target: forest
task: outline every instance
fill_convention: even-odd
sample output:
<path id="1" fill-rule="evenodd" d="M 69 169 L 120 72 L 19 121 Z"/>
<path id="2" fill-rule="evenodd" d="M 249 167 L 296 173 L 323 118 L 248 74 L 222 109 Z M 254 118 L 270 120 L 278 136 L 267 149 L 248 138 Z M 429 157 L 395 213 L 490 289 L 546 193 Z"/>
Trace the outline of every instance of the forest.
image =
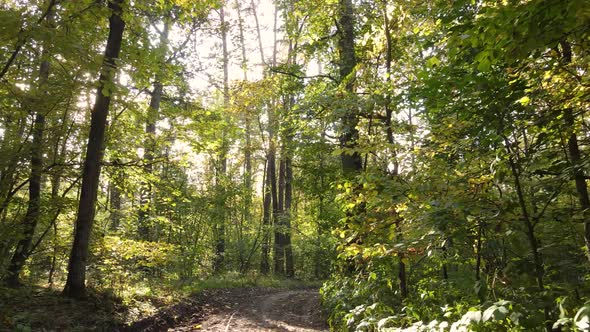
<path id="1" fill-rule="evenodd" d="M 590 49 L 590 2 L 583 0 L 0 0 L 0 331 L 167 331 L 260 331 L 243 327 L 250 300 L 277 317 L 264 331 L 590 331 L 590 193 Z M 216 327 L 206 324 L 208 316 L 222 315 L 204 308 L 226 301 L 236 303 Z M 284 304 L 308 312 L 294 328 L 287 327 Z M 314 328 L 306 323 L 312 316 L 322 322 Z"/>

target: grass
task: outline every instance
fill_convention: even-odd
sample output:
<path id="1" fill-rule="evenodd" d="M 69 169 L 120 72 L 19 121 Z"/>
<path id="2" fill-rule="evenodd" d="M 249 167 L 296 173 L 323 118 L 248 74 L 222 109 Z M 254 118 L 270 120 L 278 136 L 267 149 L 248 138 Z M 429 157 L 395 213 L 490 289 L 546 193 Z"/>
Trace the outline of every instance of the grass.
<path id="1" fill-rule="evenodd" d="M 106 294 L 100 294 L 90 291 L 89 297 L 81 302 L 63 297 L 58 291 L 47 288 L 34 286 L 15 289 L 0 287 L 0 330 L 27 331 L 47 330 L 66 331 L 111 330 L 120 323 L 124 309 L 120 302 Z"/>

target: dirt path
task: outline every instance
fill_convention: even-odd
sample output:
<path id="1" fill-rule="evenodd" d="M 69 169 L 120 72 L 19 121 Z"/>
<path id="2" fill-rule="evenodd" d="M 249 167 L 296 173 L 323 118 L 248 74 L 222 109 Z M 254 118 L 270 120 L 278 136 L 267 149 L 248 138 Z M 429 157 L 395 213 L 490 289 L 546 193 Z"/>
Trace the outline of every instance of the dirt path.
<path id="1" fill-rule="evenodd" d="M 318 290 L 314 289 L 284 290 L 261 288 L 251 288 L 249 289 L 229 289 L 221 290 L 211 293 L 203 304 L 204 308 L 204 315 L 199 315 L 175 327 L 168 329 L 168 331 L 256 332 L 270 331 L 285 332 L 315 332 L 328 330 L 320 310 Z"/>

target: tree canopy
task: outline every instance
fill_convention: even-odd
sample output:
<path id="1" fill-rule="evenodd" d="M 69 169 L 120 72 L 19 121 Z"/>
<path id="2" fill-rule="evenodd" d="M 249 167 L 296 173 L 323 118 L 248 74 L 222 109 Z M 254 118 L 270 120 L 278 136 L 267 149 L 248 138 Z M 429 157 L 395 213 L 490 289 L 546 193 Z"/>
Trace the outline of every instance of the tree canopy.
<path id="1" fill-rule="evenodd" d="M 150 289 L 180 288 L 213 279 L 240 278 L 322 281 L 321 297 L 333 331 L 587 331 L 590 327 L 590 144 L 590 4 L 584 0 L 399 0 L 287 0 L 125 1 L 5 0 L 0 3 L 0 277 L 5 285 L 0 291 L 24 285 L 61 289 L 66 297 L 84 299 L 93 291 L 123 295 L 138 284 Z"/>

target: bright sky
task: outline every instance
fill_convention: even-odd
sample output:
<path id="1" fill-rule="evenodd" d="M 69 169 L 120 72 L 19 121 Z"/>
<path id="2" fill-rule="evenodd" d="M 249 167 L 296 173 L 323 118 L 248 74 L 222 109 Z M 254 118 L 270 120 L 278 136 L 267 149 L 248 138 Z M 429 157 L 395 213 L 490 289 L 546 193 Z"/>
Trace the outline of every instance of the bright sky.
<path id="1" fill-rule="evenodd" d="M 221 85 L 223 72 L 221 68 L 222 57 L 221 44 L 221 35 L 211 29 L 206 31 L 199 31 L 197 45 L 193 45 L 193 57 L 197 58 L 203 63 L 203 71 L 196 73 L 196 77 L 190 80 L 190 84 L 193 89 L 202 91 L 211 89 L 210 77 L 214 78 Z M 259 45 L 254 16 L 250 8 L 250 0 L 239 0 L 241 6 L 248 67 L 248 80 L 255 80 L 262 77 L 263 67 L 261 63 Z M 235 0 L 229 0 L 229 4 L 225 5 L 225 19 L 229 24 L 229 28 L 227 40 L 230 59 L 229 77 L 231 81 L 243 79 L 241 46 L 239 42 L 239 35 L 238 16 L 235 7 Z M 274 38 L 273 34 L 274 16 L 274 5 L 271 0 L 254 0 L 256 13 L 259 21 L 265 58 L 269 59 L 272 55 Z M 211 25 L 217 26 L 219 22 L 219 14 L 217 10 L 210 13 Z M 278 16 L 279 26 L 282 18 Z M 277 39 L 281 38 L 280 33 Z"/>
<path id="2" fill-rule="evenodd" d="M 215 90 L 221 90 L 223 77 L 222 62 L 222 42 L 221 35 L 218 30 L 220 18 L 218 11 L 212 11 L 209 16 L 210 24 L 198 32 L 196 38 L 196 44 L 190 45 L 194 76 L 189 82 L 192 89 L 196 92 L 208 95 L 215 95 Z M 250 0 L 239 0 L 241 6 L 247 61 L 247 72 L 248 80 L 252 81 L 262 78 L 263 66 L 261 59 L 258 35 Z M 239 36 L 238 16 L 235 7 L 235 0 L 226 0 L 230 2 L 225 7 L 225 20 L 229 26 L 227 38 L 230 62 L 229 73 L 230 86 L 235 81 L 243 80 L 242 57 L 242 51 Z M 256 13 L 260 27 L 263 51 L 266 60 L 271 59 L 274 45 L 274 36 L 273 32 L 275 7 L 272 0 L 254 0 Z M 189 143 L 177 140 L 174 145 L 173 149 L 178 156 L 187 158 L 193 166 L 188 172 L 190 180 L 193 184 L 197 184 L 206 170 L 209 155 L 193 151 Z M 255 188 L 259 190 L 260 172 L 255 177 Z M 174 44 L 179 44 L 183 40 L 173 40 L 183 38 L 183 36 L 172 37 Z M 278 25 L 280 28 L 282 17 L 278 16 Z M 229 155 L 239 155 L 239 151 L 234 151 Z M 280 32 L 276 39 L 281 40 Z M 201 68 L 197 68 L 200 64 Z"/>

